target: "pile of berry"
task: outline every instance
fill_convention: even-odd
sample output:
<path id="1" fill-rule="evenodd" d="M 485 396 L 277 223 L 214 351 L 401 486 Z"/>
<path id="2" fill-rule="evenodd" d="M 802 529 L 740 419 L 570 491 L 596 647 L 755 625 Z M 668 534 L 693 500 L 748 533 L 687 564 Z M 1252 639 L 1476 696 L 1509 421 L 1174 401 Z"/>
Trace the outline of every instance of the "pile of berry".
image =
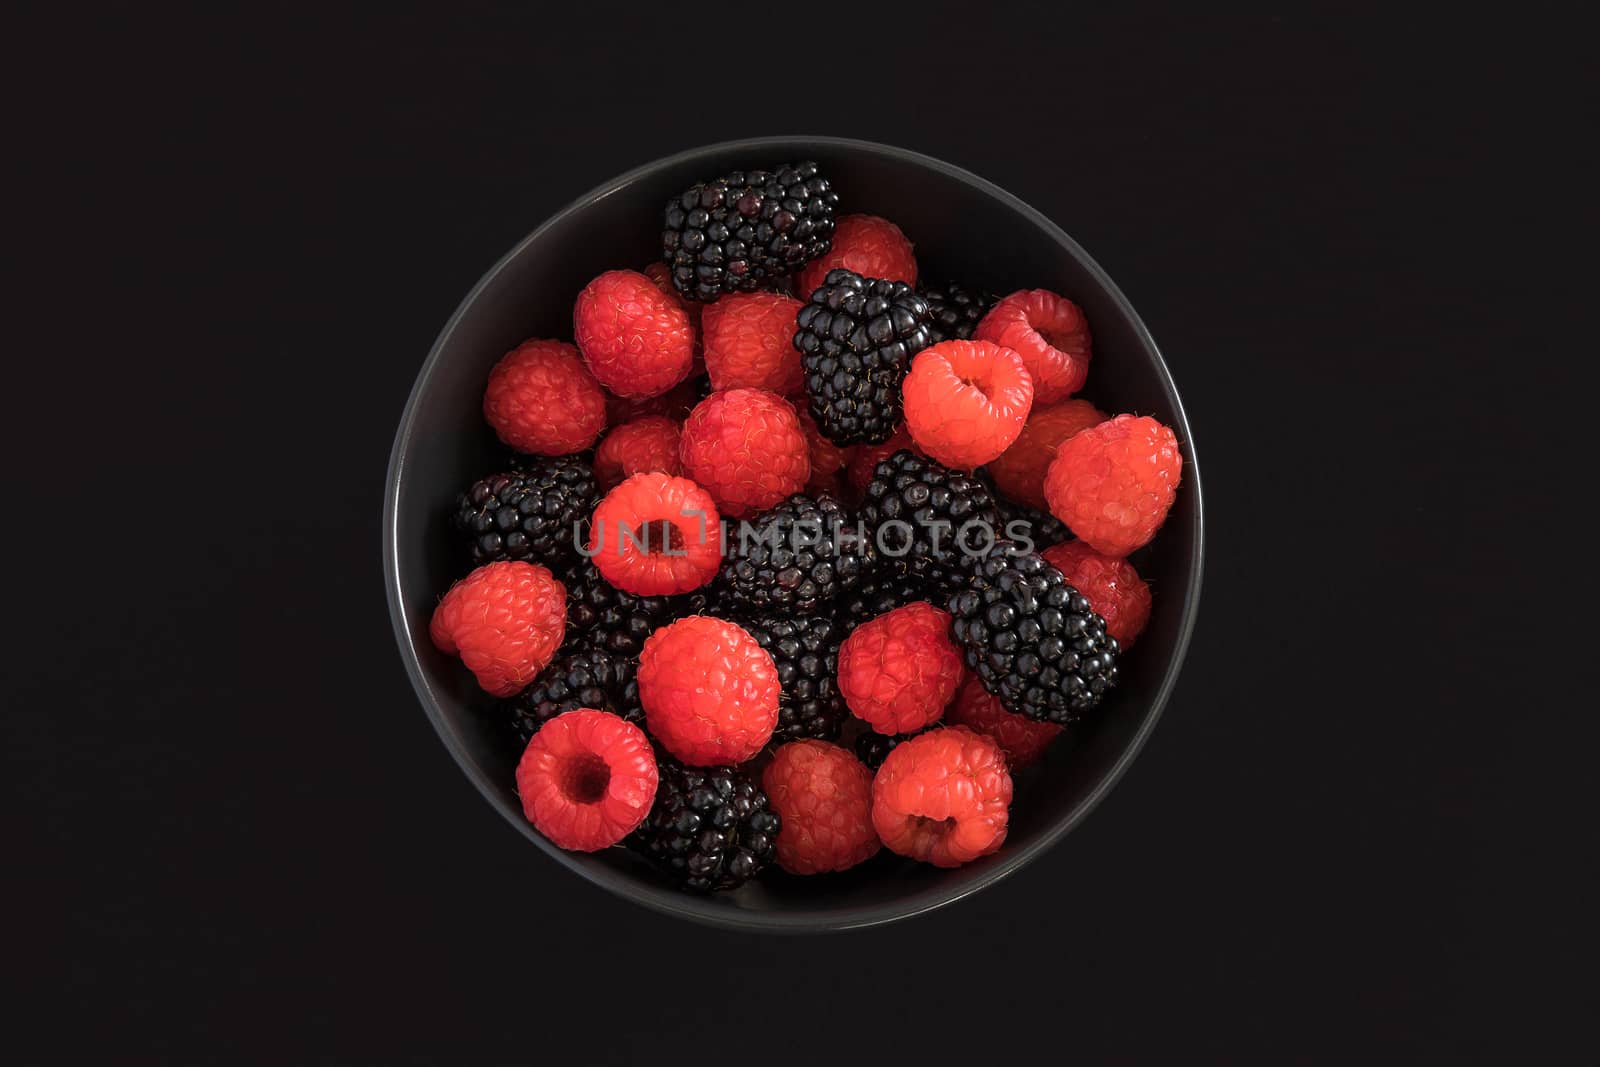
<path id="1" fill-rule="evenodd" d="M 1035 761 L 1066 727 L 1098 712 L 1151 611 L 1150 590 L 1126 557 L 1152 540 L 1174 500 L 1183 464 L 1174 432 L 1148 416 L 1106 414 L 1081 397 L 1093 355 L 1089 323 L 1072 300 L 1041 288 L 1003 296 L 920 280 L 911 242 L 887 219 L 836 214 L 838 196 L 813 162 L 736 173 L 691 187 L 665 205 L 661 263 L 600 274 L 575 299 L 573 343 L 541 338 L 521 343 L 492 369 L 482 403 L 485 419 L 513 455 L 459 496 L 451 520 L 470 572 L 444 595 L 431 620 L 432 641 L 471 670 L 522 753 L 515 780 L 527 818 L 563 849 L 631 848 L 682 889 L 707 892 L 741 885 L 772 863 L 798 876 L 848 869 L 883 849 L 944 867 L 963 864 L 1002 847 L 1017 768 Z"/>

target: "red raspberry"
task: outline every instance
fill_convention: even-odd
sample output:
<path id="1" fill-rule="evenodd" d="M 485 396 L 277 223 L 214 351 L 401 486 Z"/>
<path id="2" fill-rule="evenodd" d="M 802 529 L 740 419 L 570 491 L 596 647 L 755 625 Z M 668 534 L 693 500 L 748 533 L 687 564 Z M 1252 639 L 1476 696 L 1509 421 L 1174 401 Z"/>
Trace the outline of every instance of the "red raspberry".
<path id="1" fill-rule="evenodd" d="M 811 468 L 811 476 L 813 480 L 831 475 L 843 470 L 854 453 L 856 446 L 838 446 L 822 435 L 808 409 L 796 404 L 797 414 L 808 443 Z"/>
<path id="2" fill-rule="evenodd" d="M 1032 377 L 1036 399 L 1041 403 L 1053 403 L 1069 396 L 1084 385 L 1092 355 L 1090 331 L 1084 315 L 1074 303 L 1048 290 L 1039 289 L 1015 292 L 999 301 L 974 330 L 974 339 L 990 341 L 1017 351 Z"/>
<path id="3" fill-rule="evenodd" d="M 672 283 L 670 271 L 662 261 L 653 261 L 644 267 L 642 271 L 661 291 L 683 309 L 688 316 L 691 324 L 698 333 L 701 323 L 701 309 L 705 306 L 697 302 L 685 301 Z"/>
<path id="4" fill-rule="evenodd" d="M 527 340 L 505 355 L 491 370 L 482 405 L 484 416 L 502 442 L 521 452 L 542 455 L 561 455 L 588 449 L 605 425 L 606 397 L 573 346 L 557 340 Z"/>
<path id="5" fill-rule="evenodd" d="M 734 765 L 750 759 L 767 743 L 777 723 L 780 685 L 775 663 L 754 637 L 734 623 L 707 616 L 689 616 L 652 632 L 641 650 L 637 679 L 648 730 L 675 758 L 694 766 Z"/>
<path id="6" fill-rule="evenodd" d="M 977 674 L 969 674 L 945 716 L 948 723 L 967 727 L 991 739 L 1003 749 L 1011 769 L 1019 769 L 1033 763 L 1063 731 L 1063 726 L 1046 722 L 1040 722 L 1006 711 L 998 699 L 987 692 Z"/>
<path id="7" fill-rule="evenodd" d="M 778 866 L 792 874 L 803 875 L 846 870 L 877 854 L 882 845 L 871 820 L 872 772 L 850 752 L 836 745 L 818 740 L 798 740 L 779 747 L 763 773 L 763 788 L 782 823 L 775 843 Z"/>
<path id="8" fill-rule="evenodd" d="M 822 285 L 828 271 L 839 268 L 846 268 L 866 277 L 899 281 L 914 286 L 919 274 L 912 244 L 897 226 L 883 218 L 869 215 L 847 215 L 838 218 L 829 252 L 807 264 L 797 277 L 796 291 L 804 300 Z"/>
<path id="9" fill-rule="evenodd" d="M 478 568 L 452 586 L 435 609 L 430 622 L 430 635 L 436 647 L 447 654 L 458 655 L 486 692 L 499 697 L 515 696 L 548 664 L 565 636 L 566 588 L 545 567 L 518 561 L 499 561 Z"/>
<path id="10" fill-rule="evenodd" d="M 791 397 L 801 393 L 804 387 L 804 373 L 799 352 L 792 343 L 797 329 L 796 314 L 805 305 L 793 298 L 776 292 L 734 293 L 706 306 L 703 313 L 703 340 L 705 364 L 713 389 L 756 388 Z"/>
<path id="11" fill-rule="evenodd" d="M 587 549 L 601 575 L 615 587 L 640 596 L 658 596 L 687 592 L 710 582 L 721 564 L 721 520 L 711 496 L 692 481 L 659 472 L 632 475 L 602 498 L 592 517 Z"/>
<path id="12" fill-rule="evenodd" d="M 1130 647 L 1149 621 L 1151 609 L 1151 594 L 1147 584 L 1127 560 L 1101 554 L 1082 541 L 1054 545 L 1040 553 L 1043 559 L 1061 571 L 1067 582 L 1088 599 L 1093 610 L 1105 620 L 1108 633 L 1117 640 L 1123 651 Z"/>
<path id="13" fill-rule="evenodd" d="M 881 444 L 864 444 L 858 446 L 849 461 L 847 469 L 847 483 L 858 500 L 865 492 L 874 475 L 877 464 L 899 450 L 908 449 L 920 455 L 924 454 L 922 449 L 915 443 L 903 425 L 896 430 L 889 440 Z"/>
<path id="14" fill-rule="evenodd" d="M 950 614 L 919 600 L 879 616 L 857 627 L 841 645 L 838 655 L 838 687 L 850 710 L 880 734 L 913 733 L 938 719 L 956 691 L 963 675 L 962 657 L 949 638 Z"/>
<path id="15" fill-rule="evenodd" d="M 883 843 L 894 852 L 941 867 L 955 867 L 998 850 L 1005 839 L 1013 788 L 1003 751 L 994 741 L 963 726 L 940 728 L 902 742 L 890 752 L 874 778 L 872 820 Z"/>
<path id="16" fill-rule="evenodd" d="M 622 397 L 650 397 L 664 392 L 687 377 L 692 368 L 694 330 L 684 309 L 665 295 L 647 276 L 633 271 L 616 271 L 603 272 L 580 292 L 574 310 L 574 331 L 576 343 L 595 378 L 610 391 Z"/>
<path id="17" fill-rule="evenodd" d="M 645 416 L 662 415 L 681 423 L 700 399 L 700 383 L 693 380 L 686 380 L 664 393 L 649 398 L 625 398 L 606 392 L 607 426 L 618 426 Z"/>
<path id="18" fill-rule="evenodd" d="M 737 389 L 715 392 L 697 405 L 684 424 L 679 451 L 684 473 L 708 491 L 724 516 L 739 517 L 768 508 L 803 488 L 810 476 L 809 449 L 794 408 L 778 395 L 758 389 Z"/>
<path id="19" fill-rule="evenodd" d="M 680 427 L 678 422 L 664 416 L 646 416 L 618 426 L 607 434 L 596 451 L 593 468 L 600 490 L 605 493 L 633 474 L 655 472 L 677 475 L 681 473 L 679 454 Z"/>
<path id="20" fill-rule="evenodd" d="M 1150 542 L 1174 501 L 1181 474 L 1182 459 L 1175 434 L 1155 419 L 1124 414 L 1078 433 L 1062 444 L 1047 473 L 1044 488 L 1050 511 L 1091 547 L 1110 556 L 1122 557 Z"/>
<path id="21" fill-rule="evenodd" d="M 576 709 L 552 718 L 532 737 L 519 762 L 515 777 L 525 816 L 542 833 L 560 848 L 590 852 L 618 843 L 644 820 L 652 805 L 658 782 L 658 768 L 648 739 L 638 727 L 613 714 L 591 709 Z"/>
<path id="22" fill-rule="evenodd" d="M 1048 511 L 1043 489 L 1045 474 L 1061 443 L 1079 431 L 1104 421 L 1108 417 L 1086 400 L 1073 399 L 1049 406 L 1035 405 L 1028 417 L 1018 438 L 1002 455 L 987 465 L 987 470 L 1003 494 L 1040 511 Z"/>
<path id="23" fill-rule="evenodd" d="M 916 356 L 902 387 L 907 431 L 928 455 L 951 468 L 967 471 L 995 459 L 1009 447 L 1022 430 L 1033 401 L 1033 385 L 1018 353 L 986 341 L 949 340 L 926 349 Z"/>

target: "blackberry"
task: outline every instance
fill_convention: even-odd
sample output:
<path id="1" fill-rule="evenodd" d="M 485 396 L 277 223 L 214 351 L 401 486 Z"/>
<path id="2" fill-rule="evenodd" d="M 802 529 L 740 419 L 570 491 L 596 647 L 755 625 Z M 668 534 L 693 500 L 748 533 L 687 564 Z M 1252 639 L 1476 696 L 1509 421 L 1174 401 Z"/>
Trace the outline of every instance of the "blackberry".
<path id="1" fill-rule="evenodd" d="M 887 442 L 902 419 L 901 387 L 914 355 L 932 343 L 931 316 L 927 303 L 903 282 L 866 278 L 850 270 L 834 269 L 798 313 L 794 346 L 800 351 L 811 413 L 821 433 L 838 445 Z"/>
<path id="2" fill-rule="evenodd" d="M 1033 542 L 1036 551 L 1072 539 L 1072 535 L 1066 525 L 1052 515 L 1004 497 L 998 493 L 990 480 L 984 478 L 985 485 L 989 488 L 1002 522 L 1002 536 L 1010 540 L 1017 540 L 1016 535 L 1012 531 L 1012 524 L 1018 522 L 1027 524 L 1021 529 Z"/>
<path id="3" fill-rule="evenodd" d="M 782 823 L 755 779 L 736 767 L 691 768 L 658 753 L 659 784 L 653 806 L 643 823 L 626 839 L 627 846 L 638 852 L 678 887 L 704 892 L 738 887 L 759 873 L 773 857 L 774 842 Z"/>
<path id="4" fill-rule="evenodd" d="M 998 296 L 987 292 L 970 290 L 955 283 L 941 285 L 920 285 L 917 290 L 929 306 L 932 317 L 933 344 L 953 339 L 970 340 L 978 323 L 998 301 Z"/>
<path id="5" fill-rule="evenodd" d="M 840 598 L 836 616 L 848 635 L 856 626 L 902 606 L 928 597 L 923 583 L 892 573 L 867 575 L 850 595 Z"/>
<path id="6" fill-rule="evenodd" d="M 589 708 L 611 712 L 642 725 L 644 718 L 635 678 L 636 664 L 632 658 L 591 647 L 581 646 L 561 653 L 520 693 L 504 702 L 514 732 L 523 746 L 550 719 L 562 713 L 580 708 Z"/>
<path id="7" fill-rule="evenodd" d="M 545 565 L 561 577 L 578 561 L 573 532 L 586 537 L 587 523 L 598 501 L 596 483 L 588 458 L 579 454 L 556 457 L 523 456 L 513 460 L 515 469 L 480 479 L 458 498 L 451 524 L 469 545 L 473 566 L 504 560 L 517 560 Z"/>
<path id="8" fill-rule="evenodd" d="M 804 616 L 825 611 L 841 591 L 852 588 L 870 563 L 870 547 L 857 538 L 844 505 L 829 495 L 794 494 L 749 522 L 729 527 L 725 558 L 709 593 L 733 612 L 779 611 Z"/>
<path id="9" fill-rule="evenodd" d="M 1117 679 L 1118 643 L 1107 634 L 1104 621 L 1056 569 L 1033 552 L 1011 555 L 1017 546 L 1003 541 L 974 566 L 971 587 L 948 598 L 955 640 L 964 651 L 966 664 L 1007 710 L 1040 721 L 1066 724 L 1098 706 Z"/>
<path id="10" fill-rule="evenodd" d="M 765 170 L 740 171 L 712 181 L 695 184 L 666 203 L 662 236 L 663 259 L 670 271 L 674 288 L 686 298 L 711 303 L 726 293 L 754 291 L 799 269 L 805 263 L 830 251 L 838 199 L 814 162 L 804 162 Z"/>
<path id="11" fill-rule="evenodd" d="M 782 695 L 779 705 L 779 720 L 773 735 L 775 740 L 815 739 L 836 740 L 849 712 L 837 687 L 837 657 L 839 645 L 844 636 L 844 627 L 832 617 L 794 618 L 782 613 L 747 616 L 740 623 L 771 656 L 777 669 Z"/>
<path id="12" fill-rule="evenodd" d="M 865 765 L 874 770 L 879 769 L 891 751 L 901 743 L 927 731 L 925 729 L 905 734 L 886 735 L 870 730 L 863 731 L 856 739 L 854 747 L 857 756 Z"/>
<path id="13" fill-rule="evenodd" d="M 567 590 L 567 646 L 595 648 L 621 656 L 636 658 L 645 640 L 653 630 L 675 618 L 676 599 L 664 596 L 644 597 L 617 589 L 607 581 L 589 559 L 583 559 L 565 580 Z"/>
<path id="14" fill-rule="evenodd" d="M 1004 533 L 993 496 L 981 480 L 908 450 L 899 450 L 879 463 L 867 488 L 861 511 L 861 527 L 878 552 L 878 573 L 897 574 L 922 583 L 937 599 L 964 586 L 973 561 L 971 553 L 988 550 Z"/>

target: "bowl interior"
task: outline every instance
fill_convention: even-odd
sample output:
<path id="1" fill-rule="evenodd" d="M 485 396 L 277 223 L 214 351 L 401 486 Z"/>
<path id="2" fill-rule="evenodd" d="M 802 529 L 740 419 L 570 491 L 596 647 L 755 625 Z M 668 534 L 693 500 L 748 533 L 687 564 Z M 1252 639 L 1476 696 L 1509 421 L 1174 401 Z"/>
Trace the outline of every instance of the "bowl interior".
<path id="1" fill-rule="evenodd" d="M 1198 473 L 1182 408 L 1159 354 L 1128 303 L 1081 249 L 1044 218 L 983 180 L 926 157 L 865 143 L 811 138 L 784 138 L 711 146 L 652 164 L 595 191 L 552 218 L 497 265 L 461 305 L 421 371 L 397 437 L 389 478 L 385 525 L 386 577 L 402 655 L 441 737 L 495 808 L 553 858 L 603 886 L 661 910 L 728 925 L 783 929 L 841 928 L 904 917 L 956 899 L 1020 867 L 1082 817 L 1126 765 L 1161 709 L 1182 658 L 1197 601 L 1202 543 Z M 775 875 L 735 892 L 696 898 L 662 886 L 639 861 L 619 847 L 589 856 L 555 849 L 524 821 L 512 775 L 518 753 L 465 669 L 433 648 L 426 631 L 434 604 L 467 567 L 447 535 L 445 519 L 459 490 L 492 470 L 502 453 L 480 415 L 481 394 L 489 369 L 508 349 L 529 336 L 570 339 L 574 295 L 597 273 L 621 266 L 643 266 L 657 255 L 661 208 L 669 197 L 695 181 L 734 170 L 804 158 L 818 160 L 839 193 L 844 212 L 880 214 L 895 221 L 915 243 L 922 276 L 1002 292 L 1042 286 L 1065 294 L 1083 306 L 1093 331 L 1095 355 L 1085 396 L 1107 411 L 1152 414 L 1174 428 L 1185 445 L 1184 485 L 1162 533 L 1134 561 L 1155 592 L 1149 628 L 1124 659 L 1123 682 L 1094 723 L 1069 732 L 1040 764 L 1020 774 L 1007 843 L 998 854 L 956 870 L 941 870 L 883 853 L 854 871 L 808 879 Z"/>

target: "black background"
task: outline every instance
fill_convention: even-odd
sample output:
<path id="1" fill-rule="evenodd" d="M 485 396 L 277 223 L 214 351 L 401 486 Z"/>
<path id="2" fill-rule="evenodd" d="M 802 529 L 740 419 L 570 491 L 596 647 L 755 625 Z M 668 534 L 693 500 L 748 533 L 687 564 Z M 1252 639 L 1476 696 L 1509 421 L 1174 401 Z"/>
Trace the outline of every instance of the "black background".
<path id="1" fill-rule="evenodd" d="M 1589 58 L 1577 26 L 1521 12 L 1487 21 L 1384 10 L 1186 15 L 1103 6 L 805 6 L 440 5 L 426 9 L 60 7 L 9 35 L 10 248 L 7 456 L 11 655 L 5 710 L 10 1061 L 329 1062 L 749 1062 L 1049 1059 L 1078 1064 L 1594 1063 L 1593 797 L 1586 659 L 1589 538 L 1567 509 L 1590 495 L 1593 230 Z M 391 433 L 431 338 L 482 270 L 549 213 L 610 175 L 693 144 L 771 133 L 823 133 L 888 141 L 972 168 L 1060 221 L 1120 283 L 1162 346 L 1187 404 L 1206 476 L 1209 553 L 1200 621 L 1179 688 L 1153 741 L 1107 802 L 1064 843 L 1009 881 L 937 914 L 880 930 L 808 939 L 746 937 L 676 923 L 600 893 L 543 859 L 485 806 L 433 736 L 395 655 L 380 582 L 378 512 Z"/>

